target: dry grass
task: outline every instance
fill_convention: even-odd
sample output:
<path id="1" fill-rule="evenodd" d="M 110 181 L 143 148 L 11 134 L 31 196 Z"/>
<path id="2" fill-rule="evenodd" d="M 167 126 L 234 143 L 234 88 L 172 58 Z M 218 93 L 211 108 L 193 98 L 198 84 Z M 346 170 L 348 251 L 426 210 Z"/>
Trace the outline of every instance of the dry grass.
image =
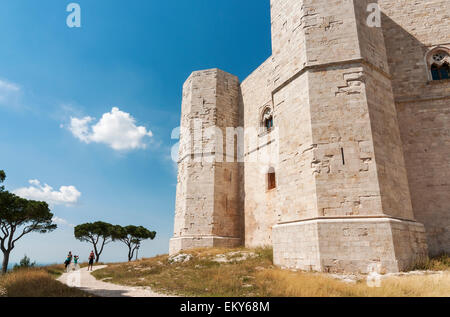
<path id="1" fill-rule="evenodd" d="M 53 265 L 47 266 L 40 268 L 45 271 L 50 275 L 55 278 L 57 278 L 62 275 L 65 271 L 65 265 L 63 264 L 57 264 Z"/>
<path id="2" fill-rule="evenodd" d="M 260 272 L 255 280 L 261 296 L 290 297 L 446 297 L 450 296 L 450 274 L 417 276 L 392 277 L 383 280 L 380 287 L 369 288 L 365 281 L 360 281 L 355 284 L 348 284 L 321 274 L 301 273 L 285 271 L 276 269 Z"/>
<path id="3" fill-rule="evenodd" d="M 194 296 L 249 297 L 253 296 L 290 297 L 360 297 L 375 296 L 380 297 L 387 296 L 391 297 L 418 296 L 450 296 L 450 271 L 440 275 L 393 277 L 383 280 L 381 288 L 369 288 L 364 281 L 354 284 L 350 284 L 334 279 L 328 275 L 322 274 L 294 272 L 281 270 L 272 265 L 272 249 L 247 250 L 241 249 L 208 249 L 191 251 L 193 259 L 185 263 L 168 263 L 168 256 L 160 256 L 131 263 L 115 264 L 103 270 L 94 272 L 94 276 L 100 279 L 108 278 L 108 282 L 134 286 L 150 286 L 153 290 L 177 295 Z M 219 263 L 212 261 L 215 255 L 229 253 L 235 251 L 253 251 L 257 256 L 241 262 Z M 442 261 L 433 262 L 433 268 L 443 267 L 447 271 L 450 267 L 447 262 Z"/>
<path id="4" fill-rule="evenodd" d="M 22 269 L 0 276 L 0 293 L 4 293 L 0 296 L 15 297 L 92 297 L 92 296 L 80 290 L 66 286 L 55 280 L 54 276 L 45 269 Z M 60 268 L 53 268 L 50 271 L 56 270 Z M 63 265 L 61 269 L 65 269 Z"/>
<path id="5" fill-rule="evenodd" d="M 210 259 L 217 255 L 242 249 L 207 249 L 205 250 L 195 250 L 188 253 L 194 256 L 192 260 L 186 263 L 169 264 L 167 255 L 130 263 L 118 264 L 111 265 L 105 269 L 92 273 L 97 279 L 112 278 L 108 282 L 134 286 L 150 286 L 156 291 L 179 295 L 194 296 L 252 296 L 252 290 L 241 286 L 256 273 L 259 267 L 272 268 L 272 251 L 261 249 L 255 251 L 259 257 L 242 262 L 226 264 L 214 262 Z"/>
<path id="6" fill-rule="evenodd" d="M 413 270 L 423 270 L 438 271 L 442 271 L 449 270 L 450 268 L 450 256 L 445 254 L 438 256 L 428 260 L 415 266 Z"/>

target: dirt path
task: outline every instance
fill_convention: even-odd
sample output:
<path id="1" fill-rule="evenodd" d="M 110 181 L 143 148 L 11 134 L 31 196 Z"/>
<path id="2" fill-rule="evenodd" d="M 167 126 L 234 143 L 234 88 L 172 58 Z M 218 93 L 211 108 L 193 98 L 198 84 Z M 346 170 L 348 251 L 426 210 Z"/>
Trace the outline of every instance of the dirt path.
<path id="1" fill-rule="evenodd" d="M 59 276 L 58 281 L 71 287 L 76 287 L 82 290 L 100 297 L 168 297 L 168 295 L 157 293 L 146 287 L 135 287 L 118 285 L 98 280 L 87 271 L 87 268 L 83 268 L 79 271 L 70 273 L 64 273 L 60 278 Z M 104 269 L 107 266 L 95 266 L 94 270 Z"/>

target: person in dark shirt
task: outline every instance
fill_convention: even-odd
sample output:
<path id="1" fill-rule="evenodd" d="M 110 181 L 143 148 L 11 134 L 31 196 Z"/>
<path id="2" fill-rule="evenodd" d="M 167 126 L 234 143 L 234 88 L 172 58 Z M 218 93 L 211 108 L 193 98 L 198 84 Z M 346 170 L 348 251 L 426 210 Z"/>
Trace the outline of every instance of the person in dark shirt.
<path id="1" fill-rule="evenodd" d="M 71 264 L 72 260 L 72 252 L 70 251 L 64 263 L 65 265 L 65 269 L 67 269 L 67 267 Z"/>
<path id="2" fill-rule="evenodd" d="M 89 260 L 88 271 L 93 271 L 93 266 L 95 258 L 95 255 L 93 251 L 92 250 L 89 256 Z"/>

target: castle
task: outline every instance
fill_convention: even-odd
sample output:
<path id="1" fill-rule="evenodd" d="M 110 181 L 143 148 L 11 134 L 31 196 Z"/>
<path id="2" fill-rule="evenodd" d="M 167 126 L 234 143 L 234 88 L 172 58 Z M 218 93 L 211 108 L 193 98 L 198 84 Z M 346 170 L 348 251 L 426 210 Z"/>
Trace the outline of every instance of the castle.
<path id="1" fill-rule="evenodd" d="M 450 253 L 450 85 L 449 74 L 450 52 L 450 9 L 446 0 L 271 0 L 272 55 L 244 81 L 226 72 L 215 69 L 194 72 L 184 83 L 174 237 L 170 243 L 170 254 L 198 247 L 273 246 L 275 264 L 287 268 L 331 272 L 368 272 L 373 264 L 383 272 L 395 272 L 407 269 L 430 254 Z M 270 154 L 268 160 L 259 159 L 263 151 Z M 381 9 L 379 25 L 376 17 L 377 7 Z"/>

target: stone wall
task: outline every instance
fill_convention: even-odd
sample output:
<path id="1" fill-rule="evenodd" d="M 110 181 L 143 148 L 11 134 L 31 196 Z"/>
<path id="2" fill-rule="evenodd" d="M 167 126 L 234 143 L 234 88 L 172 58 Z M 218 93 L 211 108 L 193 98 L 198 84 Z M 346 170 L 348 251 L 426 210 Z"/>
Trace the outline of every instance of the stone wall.
<path id="1" fill-rule="evenodd" d="M 245 165 L 245 210 L 246 246 L 251 247 L 273 244 L 272 228 L 276 223 L 310 215 L 316 210 L 316 201 L 314 189 L 314 179 L 311 166 L 313 144 L 312 146 L 309 110 L 307 75 L 296 79 L 273 95 L 273 99 L 270 103 L 274 112 L 274 123 L 277 129 L 267 134 L 263 133 L 258 135 L 258 148 L 252 148 L 250 140 L 246 138 L 246 147 L 248 155 Z M 264 104 L 260 104 L 246 115 L 246 122 L 258 127 L 260 123 L 261 114 Z M 277 186 L 274 190 L 268 190 L 267 173 L 271 167 L 275 173 Z M 275 159 L 272 163 L 260 159 L 264 151 L 276 152 Z M 246 81 L 242 85 L 245 106 L 258 105 L 251 102 L 246 103 L 245 93 L 250 82 Z"/>
<path id="2" fill-rule="evenodd" d="M 316 217 L 334 217 L 383 215 L 380 189 L 377 173 L 371 127 L 369 109 L 367 103 L 367 93 L 365 89 L 365 78 L 364 67 L 358 64 L 353 64 L 319 70 L 309 73 L 309 80 L 313 142 L 315 144 L 313 165 L 317 186 L 318 209 Z"/>
<path id="3" fill-rule="evenodd" d="M 414 265 L 427 257 L 424 227 L 416 222 L 403 221 L 389 218 L 375 218 L 357 218 L 347 219 L 329 218 L 315 219 L 278 225 L 274 227 L 275 236 L 280 238 L 274 242 L 274 259 L 279 266 L 287 268 L 295 268 L 308 271 L 320 271 L 333 273 L 352 272 L 369 273 L 375 268 L 379 273 L 396 272 L 410 269 Z"/>
<path id="4" fill-rule="evenodd" d="M 311 112 L 308 77 L 306 73 L 289 82 L 291 83 L 285 86 L 274 93 L 275 117 L 275 123 L 278 127 L 279 143 L 279 160 L 277 172 L 278 177 L 277 192 L 277 198 L 278 222 L 287 222 L 300 219 L 305 219 L 317 216 L 317 202 L 314 169 L 312 165 L 315 146 L 313 139 L 311 125 Z"/>
<path id="5" fill-rule="evenodd" d="M 444 252 L 450 253 L 450 128 L 450 81 L 430 82 L 425 57 L 430 50 L 437 46 L 450 47 L 450 8 L 447 0 L 420 0 L 416 1 L 402 0 L 393 1 L 381 0 L 380 2 L 383 13 L 382 26 L 386 44 L 401 134 L 414 214 L 418 221 L 424 223 L 427 233 L 430 253 L 434 255 Z"/>
<path id="6" fill-rule="evenodd" d="M 272 46 L 273 76 L 270 80 L 274 82 L 274 86 L 278 86 L 290 78 L 304 67 L 306 63 L 306 58 L 305 35 L 304 31 L 305 25 L 305 20 L 310 14 L 314 14 L 309 9 L 304 7 L 304 1 L 278 0 L 271 0 L 271 16 Z"/>
<path id="7" fill-rule="evenodd" d="M 245 213 L 245 245 L 248 247 L 267 246 L 272 244 L 272 227 L 277 221 L 277 211 L 274 204 L 277 202 L 276 191 L 268 192 L 267 187 L 266 173 L 268 168 L 269 163 L 265 164 L 259 160 L 261 152 L 268 150 L 271 146 L 268 144 L 276 139 L 271 135 L 261 134 L 261 124 L 262 114 L 265 108 L 269 106 L 273 108 L 272 101 L 273 79 L 273 61 L 270 57 L 256 70 L 246 79 L 241 84 L 242 102 L 244 126 L 247 130 L 244 140 L 245 163 L 243 174 L 243 185 L 245 197 L 244 209 Z"/>

